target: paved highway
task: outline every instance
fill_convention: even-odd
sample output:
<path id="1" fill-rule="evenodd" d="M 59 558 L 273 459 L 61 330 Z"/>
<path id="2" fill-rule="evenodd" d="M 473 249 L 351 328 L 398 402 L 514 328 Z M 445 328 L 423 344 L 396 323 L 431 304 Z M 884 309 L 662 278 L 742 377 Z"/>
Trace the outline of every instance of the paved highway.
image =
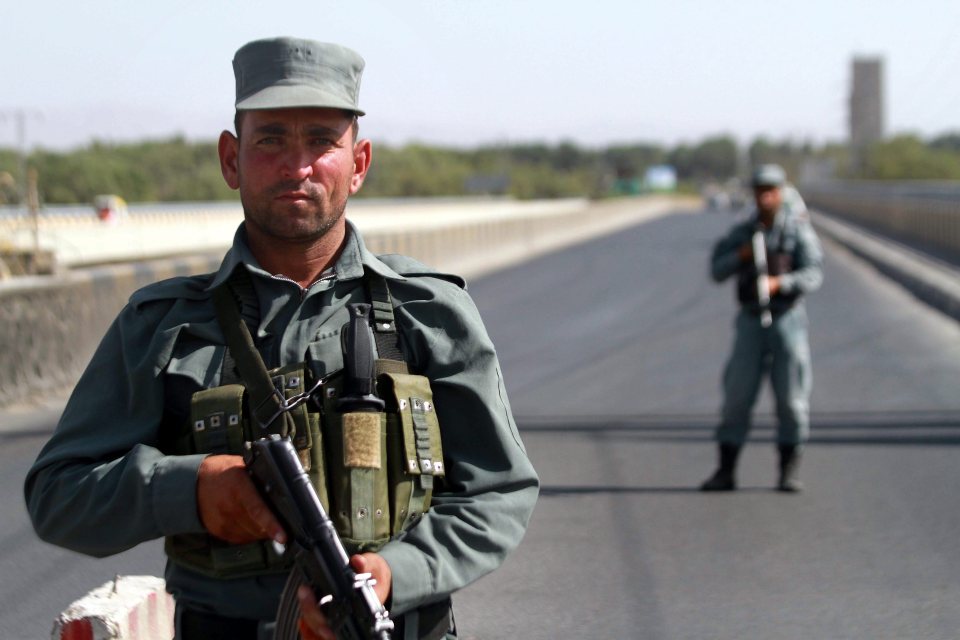
<path id="1" fill-rule="evenodd" d="M 734 221 L 731 215 L 715 212 L 671 215 L 474 281 L 470 287 L 495 341 L 523 438 L 543 480 L 543 492 L 525 541 L 501 569 L 456 597 L 458 620 L 465 638 L 732 639 L 956 638 L 960 633 L 960 514 L 955 488 L 960 482 L 960 325 L 929 309 L 838 246 L 825 242 L 828 260 L 825 287 L 808 301 L 815 375 L 813 434 L 802 473 L 809 490 L 797 497 L 772 491 L 775 461 L 769 393 L 762 398 L 753 442 L 742 455 L 741 492 L 707 496 L 695 490 L 716 462 L 710 436 L 720 402 L 719 373 L 730 344 L 734 307 L 732 285 L 714 286 L 706 277 L 711 242 Z M 41 544 L 33 535 L 22 508 L 21 479 L 55 421 L 56 401 L 49 410 L 4 411 L 0 428 L 0 507 L 7 516 L 0 523 L 0 638 L 46 638 L 55 615 L 73 599 L 117 574 L 162 573 L 162 556 L 156 542 L 107 560 L 88 559 Z"/>

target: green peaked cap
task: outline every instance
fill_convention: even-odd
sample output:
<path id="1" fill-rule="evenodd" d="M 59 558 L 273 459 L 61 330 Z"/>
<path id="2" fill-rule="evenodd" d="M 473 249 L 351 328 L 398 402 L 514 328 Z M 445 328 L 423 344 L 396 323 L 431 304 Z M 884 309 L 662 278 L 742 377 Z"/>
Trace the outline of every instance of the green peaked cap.
<path id="1" fill-rule="evenodd" d="M 786 174 L 783 168 L 776 164 L 764 164 L 757 167 L 753 172 L 751 180 L 752 187 L 782 187 L 786 182 Z"/>
<path id="2" fill-rule="evenodd" d="M 337 44 L 287 37 L 252 41 L 240 48 L 234 56 L 233 65 L 236 81 L 236 110 L 251 110 L 314 107 L 345 109 L 360 115 L 365 114 L 358 106 L 359 89 L 365 62 L 362 57 L 351 49 Z"/>

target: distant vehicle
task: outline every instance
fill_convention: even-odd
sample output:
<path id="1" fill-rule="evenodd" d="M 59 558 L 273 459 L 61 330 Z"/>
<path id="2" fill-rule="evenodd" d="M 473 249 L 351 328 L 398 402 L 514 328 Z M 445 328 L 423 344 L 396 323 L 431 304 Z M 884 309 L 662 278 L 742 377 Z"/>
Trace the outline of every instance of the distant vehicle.
<path id="1" fill-rule="evenodd" d="M 101 221 L 109 223 L 117 223 L 128 215 L 127 203 L 120 196 L 112 195 L 99 195 L 94 198 L 94 208 L 97 216 Z"/>
<path id="2" fill-rule="evenodd" d="M 732 208 L 732 202 L 729 194 L 724 191 L 716 191 L 708 196 L 708 207 L 712 210 L 727 210 Z"/>
<path id="3" fill-rule="evenodd" d="M 715 183 L 709 183 L 702 189 L 702 194 L 708 209 L 713 211 L 726 210 L 731 207 L 731 200 L 729 194 L 719 185 Z"/>
<path id="4" fill-rule="evenodd" d="M 752 198 L 744 184 L 739 179 L 734 177 L 727 180 L 724 186 L 725 191 L 729 197 L 730 201 L 730 209 L 733 211 L 740 211 L 750 205 Z"/>

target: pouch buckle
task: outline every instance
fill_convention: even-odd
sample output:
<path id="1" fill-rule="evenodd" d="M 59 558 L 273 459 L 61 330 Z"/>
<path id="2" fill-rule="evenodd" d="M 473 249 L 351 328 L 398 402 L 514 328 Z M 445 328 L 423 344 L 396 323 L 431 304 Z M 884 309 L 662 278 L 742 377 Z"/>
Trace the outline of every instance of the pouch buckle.
<path id="1" fill-rule="evenodd" d="M 284 413 L 296 408 L 311 398 L 314 393 L 322 387 L 329 379 L 331 375 L 327 375 L 317 380 L 311 388 L 293 396 L 286 398 L 280 390 L 274 387 L 273 393 L 258 404 L 254 409 L 254 416 L 259 415 L 259 409 L 268 401 L 277 396 L 279 408 L 265 423 L 257 419 L 258 426 L 264 431 L 268 429 L 271 424 Z"/>

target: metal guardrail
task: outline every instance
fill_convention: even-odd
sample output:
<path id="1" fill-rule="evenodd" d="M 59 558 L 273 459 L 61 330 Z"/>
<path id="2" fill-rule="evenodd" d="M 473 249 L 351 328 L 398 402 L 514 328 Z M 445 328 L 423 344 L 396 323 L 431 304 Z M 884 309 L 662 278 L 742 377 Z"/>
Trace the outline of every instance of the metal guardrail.
<path id="1" fill-rule="evenodd" d="M 954 182 L 829 181 L 804 184 L 800 189 L 806 201 L 813 209 L 820 209 L 892 236 L 915 241 L 955 256 L 960 256 L 960 183 Z"/>

